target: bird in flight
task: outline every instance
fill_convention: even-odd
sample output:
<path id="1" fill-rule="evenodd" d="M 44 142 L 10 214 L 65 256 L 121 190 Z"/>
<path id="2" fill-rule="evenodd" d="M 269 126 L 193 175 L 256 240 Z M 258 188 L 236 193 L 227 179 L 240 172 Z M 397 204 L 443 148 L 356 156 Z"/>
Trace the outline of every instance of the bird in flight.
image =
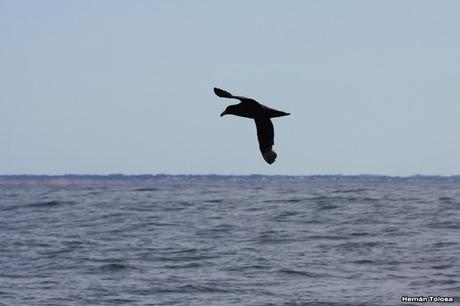
<path id="1" fill-rule="evenodd" d="M 250 98 L 240 96 L 236 96 L 224 90 L 218 88 L 214 88 L 214 93 L 218 96 L 224 98 L 236 99 L 241 101 L 239 104 L 231 105 L 226 108 L 224 112 L 221 113 L 221 117 L 228 114 L 254 119 L 256 126 L 259 145 L 260 150 L 264 159 L 268 164 L 272 164 L 276 160 L 277 156 L 276 152 L 273 151 L 272 147 L 274 144 L 274 129 L 270 118 L 272 118 L 290 115 L 290 113 L 279 111 L 265 106 Z"/>

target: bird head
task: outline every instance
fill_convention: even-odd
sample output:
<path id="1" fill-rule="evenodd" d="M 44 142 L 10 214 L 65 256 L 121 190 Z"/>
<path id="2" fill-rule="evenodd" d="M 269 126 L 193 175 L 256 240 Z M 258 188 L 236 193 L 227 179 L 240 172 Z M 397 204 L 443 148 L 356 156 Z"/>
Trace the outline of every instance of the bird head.
<path id="1" fill-rule="evenodd" d="M 227 107 L 220 115 L 221 117 L 228 114 L 235 114 L 234 109 L 234 105 L 231 105 Z"/>

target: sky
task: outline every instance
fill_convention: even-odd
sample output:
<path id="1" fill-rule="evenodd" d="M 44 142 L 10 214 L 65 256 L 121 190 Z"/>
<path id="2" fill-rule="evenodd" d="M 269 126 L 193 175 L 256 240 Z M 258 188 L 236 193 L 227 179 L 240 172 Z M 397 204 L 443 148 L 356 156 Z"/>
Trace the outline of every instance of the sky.
<path id="1" fill-rule="evenodd" d="M 209 1 L 162 0 L 152 1 L 50 1 L 0 0 L 0 174 L 255 174 L 279 174 L 302 175 L 322 174 L 447 175 L 460 174 L 460 2 L 415 0 L 364 1 Z M 220 87 L 238 95 L 251 97 L 268 106 L 291 113 L 288 117 L 274 118 L 277 161 L 272 165 L 266 164 L 259 152 L 254 121 L 244 118 L 219 115 L 231 101 L 217 98 L 212 87 Z"/>

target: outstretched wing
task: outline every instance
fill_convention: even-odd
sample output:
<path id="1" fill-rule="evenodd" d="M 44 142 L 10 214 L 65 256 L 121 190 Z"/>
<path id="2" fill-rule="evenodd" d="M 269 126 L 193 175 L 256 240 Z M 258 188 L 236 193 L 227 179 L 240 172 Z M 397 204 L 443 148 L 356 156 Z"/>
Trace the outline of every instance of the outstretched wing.
<path id="1" fill-rule="evenodd" d="M 260 150 L 264 159 L 268 164 L 272 164 L 276 160 L 277 156 L 276 152 L 271 149 L 274 144 L 274 130 L 273 125 L 270 119 L 267 117 L 265 118 L 256 118 L 255 121 L 256 126 L 259 145 Z"/>
<path id="2" fill-rule="evenodd" d="M 214 88 L 214 93 L 218 96 L 224 98 L 233 98 L 233 95 L 230 93 L 226 91 L 219 88 Z"/>
<path id="3" fill-rule="evenodd" d="M 237 99 L 241 101 L 249 100 L 253 100 L 246 97 L 240 96 L 235 96 L 233 95 L 229 92 L 219 88 L 214 88 L 214 93 L 218 96 L 224 98 L 228 98 Z"/>

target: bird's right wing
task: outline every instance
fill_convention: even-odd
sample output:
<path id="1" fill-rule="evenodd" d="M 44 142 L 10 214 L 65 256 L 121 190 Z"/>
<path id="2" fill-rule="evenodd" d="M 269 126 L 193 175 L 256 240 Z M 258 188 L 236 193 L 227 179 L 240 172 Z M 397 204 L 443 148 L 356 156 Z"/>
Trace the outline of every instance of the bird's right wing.
<path id="1" fill-rule="evenodd" d="M 237 99 L 241 101 L 248 100 L 252 100 L 246 97 L 240 96 L 235 96 L 233 95 L 229 92 L 219 88 L 214 88 L 214 93 L 218 96 L 224 98 L 228 98 Z"/>
<path id="2" fill-rule="evenodd" d="M 272 147 L 274 143 L 274 130 L 272 122 L 269 118 L 256 118 L 255 121 L 256 126 L 259 145 L 260 150 L 264 159 L 268 164 L 272 164 L 276 160 L 277 156 L 276 152 L 272 151 Z"/>
<path id="3" fill-rule="evenodd" d="M 226 91 L 219 88 L 214 88 L 214 93 L 218 96 L 224 98 L 233 98 L 233 95 L 230 93 Z"/>

